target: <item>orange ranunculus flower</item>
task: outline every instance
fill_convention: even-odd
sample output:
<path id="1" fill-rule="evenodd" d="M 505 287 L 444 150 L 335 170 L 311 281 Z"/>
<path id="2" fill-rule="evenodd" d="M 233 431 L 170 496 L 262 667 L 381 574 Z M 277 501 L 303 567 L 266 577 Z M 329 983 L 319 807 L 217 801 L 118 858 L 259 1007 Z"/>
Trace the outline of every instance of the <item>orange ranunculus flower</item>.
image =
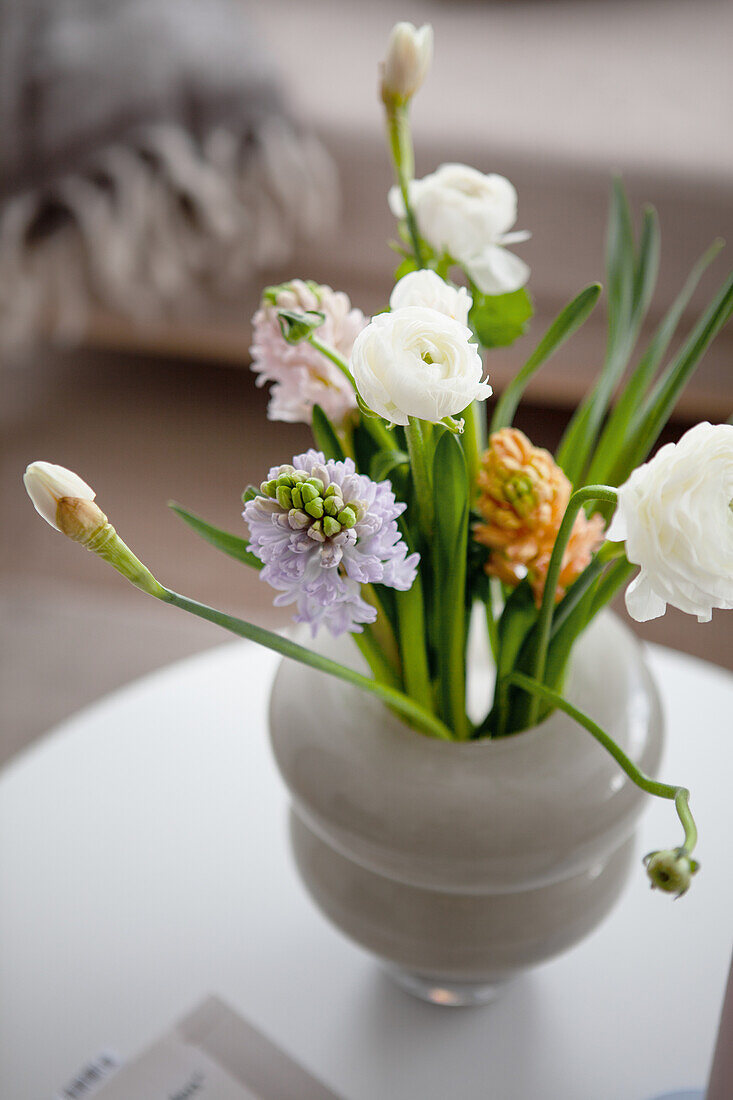
<path id="1" fill-rule="evenodd" d="M 485 567 L 489 574 L 499 577 L 504 583 L 515 586 L 526 576 L 530 579 L 537 603 L 541 602 L 545 578 L 553 546 L 571 494 L 571 483 L 548 451 L 537 447 L 518 429 L 505 427 L 491 436 L 488 450 L 483 454 L 478 480 L 479 493 L 477 507 L 483 521 L 475 525 L 473 534 L 477 541 L 493 551 Z M 582 511 L 576 519 L 564 558 L 556 599 L 561 599 L 567 587 L 584 569 L 603 540 L 603 519 L 599 514 L 588 520 Z"/>

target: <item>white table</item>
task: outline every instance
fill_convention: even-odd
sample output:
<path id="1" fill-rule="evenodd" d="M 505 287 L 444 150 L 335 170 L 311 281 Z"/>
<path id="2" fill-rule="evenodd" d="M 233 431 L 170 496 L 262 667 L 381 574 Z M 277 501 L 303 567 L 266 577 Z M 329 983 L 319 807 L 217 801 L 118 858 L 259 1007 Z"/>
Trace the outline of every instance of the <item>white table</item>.
<path id="1" fill-rule="evenodd" d="M 701 834 L 702 871 L 688 896 L 677 902 L 648 890 L 641 865 L 614 914 L 583 945 L 515 981 L 496 1004 L 480 1009 L 445 1010 L 414 1001 L 390 983 L 370 958 L 332 929 L 313 907 L 296 878 L 286 841 L 286 796 L 270 756 L 265 720 L 267 694 L 276 663 L 272 654 L 237 642 L 180 663 L 133 684 L 73 718 L 9 768 L 0 782 L 0 1096 L 5 1100 L 47 1100 L 83 1062 L 106 1047 L 130 1056 L 211 991 L 219 994 L 348 1100 L 486 1100 L 644 1100 L 666 1089 L 701 1086 L 708 1071 L 731 945 L 733 904 L 733 798 L 732 677 L 719 669 L 656 647 L 649 654 L 664 691 L 671 732 L 663 777 L 690 785 Z M 672 805 L 649 801 L 638 853 L 678 842 L 678 826 Z"/>

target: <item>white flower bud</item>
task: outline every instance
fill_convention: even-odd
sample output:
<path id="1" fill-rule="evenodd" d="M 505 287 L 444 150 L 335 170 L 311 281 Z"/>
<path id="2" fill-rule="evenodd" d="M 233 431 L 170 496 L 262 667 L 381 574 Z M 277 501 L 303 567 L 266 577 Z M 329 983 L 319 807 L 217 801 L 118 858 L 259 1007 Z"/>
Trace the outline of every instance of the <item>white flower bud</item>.
<path id="1" fill-rule="evenodd" d="M 23 478 L 26 489 L 37 512 L 56 530 L 61 530 L 57 518 L 59 500 L 65 499 L 93 501 L 96 495 L 93 489 L 75 473 L 61 466 L 42 461 L 35 461 L 28 466 Z"/>
<path id="2" fill-rule="evenodd" d="M 428 23 L 417 29 L 412 23 L 402 22 L 395 25 L 390 35 L 383 67 L 382 84 L 382 94 L 384 99 L 404 102 L 410 99 L 422 85 L 432 60 L 433 48 L 433 29 Z"/>
<path id="3" fill-rule="evenodd" d="M 390 297 L 390 307 L 392 311 L 408 306 L 424 306 L 440 312 L 464 325 L 468 324 L 468 317 L 472 304 L 471 296 L 465 287 L 456 288 L 445 281 L 435 272 L 429 269 L 424 269 L 409 273 L 397 282 Z"/>
<path id="4" fill-rule="evenodd" d="M 699 621 L 710 621 L 713 608 L 732 609 L 733 601 L 733 425 L 702 422 L 685 433 L 677 444 L 667 444 L 648 462 L 636 469 L 618 490 L 618 504 L 606 536 L 612 541 L 625 541 L 627 560 L 642 567 L 626 591 L 626 606 L 631 617 L 641 622 L 664 615 L 668 603 L 686 613 L 697 615 Z"/>
<path id="5" fill-rule="evenodd" d="M 351 370 L 359 393 L 370 409 L 394 424 L 407 425 L 409 416 L 436 423 L 463 410 L 474 400 L 485 400 L 491 393 L 491 387 L 482 381 L 483 365 L 476 345 L 471 342 L 472 333 L 468 327 L 434 309 L 417 306 L 409 306 L 377 315 L 357 337 L 352 351 Z"/>

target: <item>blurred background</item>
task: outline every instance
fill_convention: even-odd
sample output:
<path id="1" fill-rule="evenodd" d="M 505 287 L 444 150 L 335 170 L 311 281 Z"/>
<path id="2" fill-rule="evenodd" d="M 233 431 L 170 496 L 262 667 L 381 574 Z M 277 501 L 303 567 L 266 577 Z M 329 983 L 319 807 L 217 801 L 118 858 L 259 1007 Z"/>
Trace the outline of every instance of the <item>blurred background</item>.
<path id="1" fill-rule="evenodd" d="M 79 706 L 159 665 L 226 640 L 215 628 L 136 594 L 112 571 L 41 524 L 25 495 L 20 478 L 27 462 L 41 458 L 70 467 L 91 483 L 119 532 L 168 586 L 268 625 L 286 623 L 256 575 L 201 543 L 165 506 L 171 497 L 220 526 L 240 531 L 240 490 L 310 442 L 307 427 L 266 421 L 266 396 L 248 369 L 249 323 L 263 285 L 298 275 L 343 289 L 366 314 L 384 307 L 396 259 L 385 243 L 395 230 L 385 199 L 391 181 L 377 93 L 377 64 L 395 20 L 434 24 L 435 65 L 412 110 L 419 176 L 450 160 L 507 175 L 519 190 L 519 225 L 534 234 L 521 253 L 531 265 L 536 316 L 528 339 L 490 355 L 487 367 L 498 392 L 551 318 L 585 284 L 603 276 L 604 231 L 611 173 L 623 173 L 637 218 L 645 201 L 657 206 L 662 226 L 662 267 L 650 322 L 660 319 L 700 255 L 716 236 L 733 237 L 733 146 L 728 139 L 733 88 L 733 6 L 726 0 L 446 0 L 439 2 L 307 0 L 0 0 L 0 494 L 0 762 L 9 758 Z M 604 321 L 600 309 L 534 382 L 517 422 L 536 443 L 551 447 L 603 361 Z M 733 332 L 730 327 L 709 350 L 665 437 L 675 438 L 697 419 L 725 420 L 733 411 Z M 720 612 L 705 626 L 669 610 L 662 620 L 636 627 L 641 635 L 733 668 L 733 623 Z M 731 265 L 725 251 L 701 282 L 683 331 Z"/>

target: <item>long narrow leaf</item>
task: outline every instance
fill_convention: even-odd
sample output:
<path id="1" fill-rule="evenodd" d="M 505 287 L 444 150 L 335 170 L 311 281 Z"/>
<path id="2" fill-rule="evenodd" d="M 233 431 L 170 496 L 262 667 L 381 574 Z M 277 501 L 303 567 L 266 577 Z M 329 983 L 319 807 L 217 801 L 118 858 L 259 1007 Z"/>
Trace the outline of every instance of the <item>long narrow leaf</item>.
<path id="1" fill-rule="evenodd" d="M 673 411 L 679 396 L 694 372 L 708 346 L 733 313 L 733 274 L 727 280 L 675 358 L 662 375 L 631 425 L 630 441 L 614 470 L 615 483 L 619 483 L 628 472 L 646 459 Z"/>
<path id="2" fill-rule="evenodd" d="M 616 387 L 627 365 L 635 340 L 636 331 L 643 318 L 634 309 L 634 291 L 638 268 L 635 256 L 633 231 L 627 197 L 621 181 L 615 178 L 613 185 L 607 245 L 608 319 L 608 338 L 604 367 L 592 391 L 579 407 L 571 421 L 558 449 L 557 460 L 573 484 L 578 487 L 602 422 Z"/>
<path id="3" fill-rule="evenodd" d="M 537 621 L 538 613 L 531 587 L 527 580 L 523 580 L 508 597 L 498 623 L 497 632 L 498 657 L 494 697 L 491 711 L 474 735 L 481 736 L 489 732 L 498 737 L 505 735 L 514 725 L 511 719 L 511 708 L 514 692 L 510 692 L 506 683 L 506 678 L 512 670 L 526 637 Z"/>
<path id="4" fill-rule="evenodd" d="M 263 564 L 256 556 L 247 549 L 248 540 L 235 535 L 210 524 L 196 515 L 188 511 L 175 502 L 171 501 L 168 506 L 178 515 L 195 531 L 209 543 L 224 553 L 233 558 L 257 569 L 261 569 Z"/>
<path id="5" fill-rule="evenodd" d="M 331 422 L 321 407 L 317 404 L 313 406 L 312 423 L 312 431 L 317 448 L 324 453 L 326 460 L 330 459 L 342 461 L 345 456 L 342 446 Z"/>
<path id="6" fill-rule="evenodd" d="M 523 393 L 532 377 L 583 323 L 594 309 L 601 291 L 601 285 L 595 282 L 585 289 L 564 308 L 548 329 L 533 352 L 504 391 L 496 405 L 491 423 L 492 432 L 511 425 L 517 408 Z"/>
<path id="7" fill-rule="evenodd" d="M 232 633 L 255 642 L 286 657 L 347 682 L 374 695 L 391 708 L 418 730 L 436 738 L 451 740 L 451 735 L 445 724 L 429 713 L 418 703 L 401 692 L 353 670 L 273 632 L 202 604 L 166 589 L 165 600 L 170 604 L 222 627 Z"/>
<path id="8" fill-rule="evenodd" d="M 723 240 L 716 240 L 696 263 L 682 289 L 658 327 L 614 408 L 603 432 L 587 475 L 588 483 L 609 483 L 610 472 L 615 466 L 626 439 L 629 425 L 639 408 L 678 326 L 680 320 L 705 270 L 723 247 Z"/>
<path id="9" fill-rule="evenodd" d="M 451 433 L 445 432 L 437 442 L 433 464 L 435 535 L 433 559 L 436 567 L 434 572 L 437 656 L 441 712 L 444 719 L 459 740 L 469 736 L 465 694 L 465 600 L 469 486 L 465 456 L 460 445 Z"/>
<path id="10" fill-rule="evenodd" d="M 660 252 L 660 232 L 657 211 L 649 205 L 643 212 L 638 261 L 636 267 L 633 284 L 631 320 L 632 325 L 637 331 L 650 306 L 656 285 L 659 268 Z"/>

